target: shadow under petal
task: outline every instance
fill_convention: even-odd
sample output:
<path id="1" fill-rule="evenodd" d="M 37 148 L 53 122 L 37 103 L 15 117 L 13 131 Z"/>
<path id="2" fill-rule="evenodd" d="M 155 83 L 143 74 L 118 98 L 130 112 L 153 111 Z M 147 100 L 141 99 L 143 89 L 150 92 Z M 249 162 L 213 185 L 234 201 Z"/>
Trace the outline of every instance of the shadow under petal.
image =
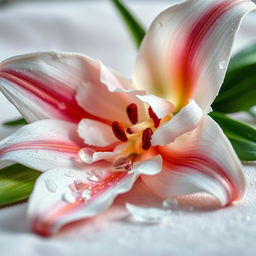
<path id="1" fill-rule="evenodd" d="M 24 204 L 21 204 L 9 207 L 2 208 L 1 211 L 0 229 L 8 233 L 30 233 L 29 228 L 29 226 L 27 218 L 27 203 L 22 203 Z"/>

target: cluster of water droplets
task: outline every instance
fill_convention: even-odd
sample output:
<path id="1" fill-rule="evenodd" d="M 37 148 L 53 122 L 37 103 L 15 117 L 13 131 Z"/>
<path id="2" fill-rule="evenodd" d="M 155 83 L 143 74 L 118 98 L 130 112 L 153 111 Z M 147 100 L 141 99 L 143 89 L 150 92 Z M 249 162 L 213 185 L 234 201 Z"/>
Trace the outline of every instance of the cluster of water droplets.
<path id="1" fill-rule="evenodd" d="M 64 192 L 63 192 L 61 197 L 64 202 L 68 203 L 74 203 L 78 200 L 79 200 L 86 203 L 87 202 L 91 199 L 94 192 L 92 190 L 93 186 L 101 182 L 103 174 L 103 171 L 95 169 L 93 169 L 87 172 L 87 181 L 85 182 L 81 180 L 75 180 L 68 186 L 69 190 Z M 52 193 L 56 193 L 58 191 L 58 187 L 54 180 L 52 179 L 46 179 L 45 181 L 45 185 L 48 191 Z M 67 171 L 64 175 L 69 178 L 74 178 L 74 173 L 73 175 L 72 171 Z M 100 185 L 99 188 L 101 188 Z"/>
<path id="2" fill-rule="evenodd" d="M 127 171 L 127 172 L 131 171 L 133 167 L 133 163 L 129 158 L 123 157 L 121 158 L 120 158 L 113 162 L 112 167 L 114 171 Z"/>

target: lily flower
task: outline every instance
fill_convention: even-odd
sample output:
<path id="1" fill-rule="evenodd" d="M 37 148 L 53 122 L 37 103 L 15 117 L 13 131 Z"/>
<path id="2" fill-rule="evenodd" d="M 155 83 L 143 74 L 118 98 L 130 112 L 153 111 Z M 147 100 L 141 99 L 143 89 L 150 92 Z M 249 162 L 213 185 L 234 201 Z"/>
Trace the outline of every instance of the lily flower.
<path id="1" fill-rule="evenodd" d="M 0 162 L 16 162 L 44 172 L 38 179 L 29 201 L 28 214 L 32 230 L 42 235 L 52 235 L 68 223 L 96 215 L 109 207 L 117 195 L 130 191 L 138 177 L 157 195 L 163 199 L 179 195 L 201 192 L 206 192 L 217 198 L 222 206 L 230 205 L 234 201 L 242 198 L 245 190 L 245 181 L 241 164 L 230 143 L 216 122 L 207 115 L 224 79 L 235 35 L 244 16 L 255 8 L 255 4 L 248 0 L 189 0 L 172 6 L 160 14 L 151 25 L 140 48 L 131 81 L 125 79 L 99 62 L 75 53 L 50 52 L 36 53 L 13 57 L 0 63 L 0 89 L 30 123 L 0 142 Z"/>

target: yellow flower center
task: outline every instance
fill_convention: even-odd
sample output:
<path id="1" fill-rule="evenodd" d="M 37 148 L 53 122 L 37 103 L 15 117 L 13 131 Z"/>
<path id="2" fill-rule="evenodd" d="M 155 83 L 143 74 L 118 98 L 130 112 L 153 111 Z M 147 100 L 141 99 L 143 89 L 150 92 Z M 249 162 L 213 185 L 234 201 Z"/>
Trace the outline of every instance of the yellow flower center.
<path id="1" fill-rule="evenodd" d="M 112 123 L 112 129 L 114 134 L 120 141 L 125 142 L 125 146 L 123 152 L 118 156 L 123 157 L 135 158 L 151 148 L 151 138 L 153 134 L 157 129 L 168 121 L 172 118 L 173 114 L 171 113 L 162 119 L 159 119 L 153 111 L 151 107 L 148 108 L 148 112 L 149 118 L 142 122 L 138 122 L 138 112 L 136 104 L 130 104 L 127 108 L 127 114 L 130 120 L 133 125 L 129 127 L 125 127 L 116 121 Z"/>

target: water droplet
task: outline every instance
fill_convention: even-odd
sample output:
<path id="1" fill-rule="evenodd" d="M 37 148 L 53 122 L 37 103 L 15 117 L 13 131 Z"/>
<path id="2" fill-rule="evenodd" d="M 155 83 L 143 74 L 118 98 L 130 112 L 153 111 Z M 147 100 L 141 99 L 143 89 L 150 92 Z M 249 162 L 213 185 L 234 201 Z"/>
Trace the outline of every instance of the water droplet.
<path id="1" fill-rule="evenodd" d="M 226 67 L 226 61 L 222 60 L 224 61 L 220 61 L 219 64 L 219 68 L 221 69 L 225 69 Z"/>
<path id="2" fill-rule="evenodd" d="M 50 192 L 56 192 L 57 191 L 57 187 L 56 183 L 52 180 L 51 179 L 47 179 L 45 182 L 45 184 L 47 188 Z"/>
<path id="3" fill-rule="evenodd" d="M 114 170 L 119 171 L 128 171 L 132 170 L 133 166 L 133 164 L 131 160 L 127 158 L 123 157 L 124 158 L 120 158 L 113 162 L 112 166 Z"/>
<path id="4" fill-rule="evenodd" d="M 96 182 L 100 182 L 101 178 L 99 176 L 93 175 L 87 178 L 89 181 Z"/>
<path id="5" fill-rule="evenodd" d="M 173 209 L 177 209 L 179 205 L 178 206 L 178 201 L 176 199 L 172 198 L 166 198 L 162 203 L 163 207 Z"/>
<path id="6" fill-rule="evenodd" d="M 163 27 L 163 22 L 161 20 L 158 24 L 158 27 L 161 28 Z"/>
<path id="7" fill-rule="evenodd" d="M 84 190 L 81 195 L 83 199 L 90 200 L 91 198 L 91 192 L 88 190 Z"/>
<path id="8" fill-rule="evenodd" d="M 66 104 L 63 102 L 59 102 L 58 105 L 57 105 L 60 110 L 65 110 L 66 108 Z"/>
<path id="9" fill-rule="evenodd" d="M 86 186 L 87 188 L 87 184 L 86 184 L 79 180 L 75 180 L 73 184 L 71 184 L 71 190 L 75 192 L 82 192 L 85 188 Z"/>
<path id="10" fill-rule="evenodd" d="M 70 171 L 66 172 L 64 175 L 67 177 L 74 177 L 74 174 Z"/>
<path id="11" fill-rule="evenodd" d="M 65 192 L 62 196 L 62 198 L 65 202 L 70 203 L 74 203 L 76 200 L 75 196 L 72 194 L 68 192 Z"/>
<path id="12" fill-rule="evenodd" d="M 135 220 L 137 220 L 141 222 L 150 223 L 159 223 L 163 221 L 165 217 L 169 216 L 171 212 L 170 210 L 154 208 L 148 208 L 137 206 L 127 203 L 126 204 L 126 208 Z"/>
<path id="13" fill-rule="evenodd" d="M 247 215 L 245 218 L 245 220 L 249 222 L 251 220 L 251 216 Z"/>
<path id="14" fill-rule="evenodd" d="M 81 161 L 85 163 L 91 163 L 93 155 L 95 152 L 96 151 L 90 148 L 83 148 L 79 150 L 78 155 Z"/>

